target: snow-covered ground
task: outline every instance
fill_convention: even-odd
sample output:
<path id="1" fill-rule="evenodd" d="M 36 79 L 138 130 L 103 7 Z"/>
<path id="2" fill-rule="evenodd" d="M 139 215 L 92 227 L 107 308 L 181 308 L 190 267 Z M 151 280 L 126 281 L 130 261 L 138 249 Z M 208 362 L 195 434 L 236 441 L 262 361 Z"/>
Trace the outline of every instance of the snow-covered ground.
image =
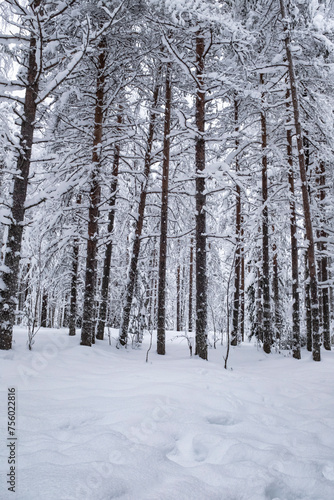
<path id="1" fill-rule="evenodd" d="M 156 355 L 154 343 L 147 364 L 145 358 L 148 338 L 140 349 L 117 350 L 106 341 L 99 342 L 91 348 L 79 346 L 79 337 L 69 338 L 65 330 L 40 329 L 32 352 L 26 349 L 26 331 L 16 328 L 14 349 L 8 352 L 0 351 L 0 433 L 0 499 L 15 498 L 22 500 L 108 500 L 116 498 L 127 500 L 334 500 L 334 353 L 322 352 L 322 363 L 313 362 L 309 353 L 303 350 L 301 362 L 280 354 L 266 355 L 252 344 L 245 344 L 230 351 L 229 370 L 223 368 L 224 346 L 209 350 L 209 362 L 190 357 L 186 343 L 176 339 L 167 343 L 167 355 L 163 357 Z M 7 423 L 7 387 L 17 388 L 17 462 L 16 494 L 7 490 L 6 476 L 8 472 Z"/>

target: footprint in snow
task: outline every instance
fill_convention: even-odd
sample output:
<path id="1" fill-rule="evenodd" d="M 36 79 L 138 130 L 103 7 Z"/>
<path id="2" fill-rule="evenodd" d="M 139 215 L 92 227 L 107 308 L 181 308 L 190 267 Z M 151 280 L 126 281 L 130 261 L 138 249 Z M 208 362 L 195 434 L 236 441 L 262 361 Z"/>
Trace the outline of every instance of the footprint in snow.
<path id="1" fill-rule="evenodd" d="M 323 475 L 327 480 L 334 481 L 334 466 L 332 465 L 327 465 L 323 467 L 322 472 Z"/>
<path id="2" fill-rule="evenodd" d="M 224 426 L 231 426 L 235 425 L 239 423 L 239 421 L 228 415 L 212 415 L 206 417 L 208 422 L 211 424 L 219 425 Z"/>
<path id="3" fill-rule="evenodd" d="M 202 462 L 206 461 L 211 450 L 215 448 L 217 444 L 217 438 L 215 435 L 211 435 L 205 434 L 207 435 L 196 435 L 193 437 L 192 444 L 193 457 L 196 462 Z"/>

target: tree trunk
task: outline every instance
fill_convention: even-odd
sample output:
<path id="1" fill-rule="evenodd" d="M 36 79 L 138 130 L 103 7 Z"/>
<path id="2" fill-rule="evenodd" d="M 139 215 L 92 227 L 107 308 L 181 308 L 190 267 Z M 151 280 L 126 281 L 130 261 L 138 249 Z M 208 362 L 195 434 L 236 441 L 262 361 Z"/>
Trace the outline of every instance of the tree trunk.
<path id="1" fill-rule="evenodd" d="M 292 286 L 292 291 L 293 309 L 292 313 L 293 327 L 293 344 L 292 348 L 293 352 L 293 357 L 296 359 L 300 359 L 301 355 L 300 350 L 300 309 L 299 286 L 299 274 L 298 251 L 297 230 L 296 209 L 295 200 L 294 177 L 292 149 L 292 131 L 288 127 L 287 132 L 287 153 L 289 169 L 288 176 L 290 195 L 290 229 L 291 251 Z M 289 97 L 291 92 L 287 91 L 287 100 Z M 289 109 L 289 104 L 286 105 Z"/>
<path id="2" fill-rule="evenodd" d="M 74 240 L 72 250 L 72 268 L 71 277 L 70 298 L 69 319 L 68 321 L 69 325 L 69 336 L 76 336 L 77 312 L 77 289 L 78 281 L 79 259 L 79 239 L 77 236 Z M 82 196 L 79 192 L 76 199 L 76 204 L 80 205 L 82 200 Z"/>
<path id="3" fill-rule="evenodd" d="M 160 68 L 159 68 L 153 95 L 153 109 L 151 113 L 149 127 L 147 145 L 144 162 L 144 184 L 140 196 L 138 211 L 138 216 L 136 224 L 135 233 L 132 251 L 132 255 L 130 260 L 128 280 L 126 286 L 124 307 L 123 308 L 121 324 L 119 336 L 119 343 L 124 346 L 127 342 L 128 330 L 130 318 L 131 307 L 133 298 L 134 288 L 136 280 L 139 255 L 141 240 L 140 241 L 143 227 L 146 201 L 151 162 L 151 156 L 154 139 L 155 128 L 156 124 L 156 119 L 158 115 L 156 108 L 157 108 L 160 82 Z"/>
<path id="4" fill-rule="evenodd" d="M 44 291 L 42 295 L 42 299 L 41 318 L 41 327 L 47 327 L 47 318 L 48 300 L 48 294 Z"/>
<path id="5" fill-rule="evenodd" d="M 305 163 L 305 157 L 303 147 L 303 138 L 300 118 L 299 105 L 299 101 L 297 91 L 297 83 L 295 75 L 294 64 L 291 49 L 291 40 L 285 8 L 284 0 L 280 0 L 281 12 L 284 26 L 285 42 L 285 46 L 288 63 L 291 95 L 294 114 L 299 166 L 302 185 L 302 193 L 306 236 L 308 244 L 308 261 L 310 277 L 311 308 L 312 314 L 313 346 L 313 361 L 321 361 L 320 348 L 321 340 L 319 326 L 319 313 L 318 290 L 315 251 L 312 222 Z"/>
<path id="6" fill-rule="evenodd" d="M 37 40 L 33 34 L 30 38 L 29 53 L 27 64 L 27 84 L 25 90 L 25 97 L 20 134 L 20 140 L 19 151 L 16 168 L 17 172 L 14 177 L 11 215 L 6 246 L 4 264 L 2 268 L 2 280 L 4 285 L 1 289 L 0 314 L 0 349 L 5 350 L 11 349 L 12 345 L 13 328 L 15 321 L 15 317 L 16 301 L 23 230 L 24 226 L 25 204 L 27 192 L 32 149 L 36 115 L 36 100 L 38 92 L 38 81 L 36 57 Z M 38 8 L 39 2 L 35 1 L 34 6 Z"/>
<path id="7" fill-rule="evenodd" d="M 242 244 L 241 249 L 241 271 L 240 294 L 240 332 L 242 341 L 244 342 L 245 338 L 245 261 L 243 241 L 243 229 L 242 227 L 243 223 L 243 219 L 241 222 L 241 240 Z"/>
<path id="8" fill-rule="evenodd" d="M 232 322 L 233 328 L 231 334 L 231 345 L 236 346 L 240 340 L 239 337 L 239 333 L 240 329 L 239 324 L 240 294 L 240 283 L 241 261 L 241 192 L 240 185 L 236 184 L 236 221 L 235 225 L 236 243 L 234 269 L 234 292 L 233 307 Z M 235 132 L 238 133 L 239 129 L 238 123 L 239 119 L 238 113 L 239 111 L 238 107 L 239 103 L 236 97 L 234 100 L 234 110 Z M 239 173 L 239 160 L 236 156 L 236 173 Z M 236 136 L 235 145 L 237 151 L 239 144 L 239 140 Z"/>
<path id="9" fill-rule="evenodd" d="M 149 278 L 148 280 L 149 284 L 148 289 L 149 299 L 148 304 L 149 302 L 148 308 L 149 312 L 148 325 L 148 329 L 150 333 L 155 327 L 155 303 L 156 281 L 157 255 L 156 248 L 156 237 L 153 240 L 153 248 L 151 252 L 151 255 L 149 269 Z"/>
<path id="10" fill-rule="evenodd" d="M 272 335 L 271 315 L 270 304 L 270 276 L 269 253 L 269 230 L 268 199 L 267 158 L 267 154 L 266 150 L 267 146 L 267 128 L 265 110 L 262 108 L 261 113 L 262 150 L 262 199 L 263 203 L 262 220 L 262 257 L 263 261 L 262 278 L 263 308 L 263 350 L 267 353 L 271 353 Z M 264 79 L 262 73 L 260 76 L 260 81 L 261 85 L 264 85 Z M 262 107 L 264 102 L 264 95 L 262 92 Z"/>
<path id="11" fill-rule="evenodd" d="M 83 313 L 83 319 L 81 335 L 81 345 L 91 346 L 95 339 L 94 331 L 95 325 L 95 291 L 97 264 L 97 251 L 98 225 L 100 194 L 101 191 L 98 177 L 100 168 L 100 152 L 102 140 L 104 110 L 105 74 L 105 68 L 107 56 L 106 42 L 103 38 L 99 44 L 98 71 L 97 80 L 93 146 L 92 165 L 89 214 L 88 215 L 88 233 L 85 282 Z"/>
<path id="12" fill-rule="evenodd" d="M 106 245 L 103 268 L 103 272 L 101 290 L 101 300 L 100 304 L 96 338 L 99 340 L 104 340 L 104 330 L 106 321 L 109 286 L 110 269 L 113 243 L 112 239 L 112 235 L 114 227 L 116 198 L 117 194 L 118 176 L 120 153 L 120 145 L 116 143 L 115 147 L 113 167 L 111 187 L 111 197 L 109 203 L 109 216 L 107 232 L 109 241 Z M 119 113 L 118 118 L 118 123 L 122 124 L 122 117 Z"/>
<path id="13" fill-rule="evenodd" d="M 307 248 L 304 254 L 304 280 L 305 304 L 306 327 L 307 341 L 307 351 L 312 352 L 313 339 L 312 318 L 311 304 L 310 285 L 310 280 L 308 263 Z M 305 153 L 305 160 L 306 174 L 309 168 L 310 162 L 310 152 L 309 141 L 307 137 L 307 133 L 304 134 L 303 141 Z M 306 239 L 306 236 L 303 237 Z M 309 192 L 309 186 L 308 189 Z"/>
<path id="14" fill-rule="evenodd" d="M 257 338 L 259 341 L 263 342 L 264 338 L 263 331 L 263 319 L 262 296 L 262 282 L 261 277 L 260 270 L 261 269 L 257 268 L 257 281 L 256 304 L 256 317 L 255 334 Z"/>
<path id="15" fill-rule="evenodd" d="M 310 285 L 310 280 L 308 262 L 307 251 L 306 249 L 304 257 L 305 277 L 305 284 L 304 288 L 305 292 L 305 304 L 306 322 L 307 344 L 307 351 L 312 352 L 313 341 L 312 318 L 311 304 Z"/>
<path id="16" fill-rule="evenodd" d="M 329 293 L 328 284 L 328 268 L 327 245 L 328 234 L 322 228 L 319 232 L 319 240 L 320 264 L 319 268 L 321 276 L 322 319 L 322 323 L 323 345 L 326 350 L 331 350 L 330 327 Z M 323 227 L 326 222 L 325 208 L 326 188 L 326 181 L 325 162 L 321 161 L 318 168 L 317 177 L 319 188 L 319 194 L 321 218 L 320 223 Z"/>
<path id="17" fill-rule="evenodd" d="M 171 112 L 171 65 L 167 62 L 166 72 L 165 95 L 165 108 L 164 131 L 163 154 L 162 179 L 161 212 L 160 239 L 159 268 L 158 301 L 158 313 L 157 336 L 157 353 L 161 355 L 165 355 L 165 317 L 166 313 L 165 309 L 166 295 L 166 273 L 167 251 L 168 210 L 168 190 L 169 172 L 170 150 L 170 138 Z M 179 297 L 177 297 L 177 302 L 179 306 Z"/>
<path id="18" fill-rule="evenodd" d="M 177 277 L 176 281 L 177 287 L 177 314 L 176 329 L 178 332 L 182 330 L 182 325 L 181 327 L 182 322 L 181 313 L 181 268 L 180 263 L 177 267 Z"/>
<path id="19" fill-rule="evenodd" d="M 196 74 L 199 86 L 197 87 L 196 98 L 196 123 L 197 133 L 195 149 L 196 179 L 196 286 L 196 353 L 203 359 L 207 359 L 207 286 L 206 263 L 206 205 L 205 182 L 205 174 L 201 172 L 205 171 L 205 140 L 204 136 L 205 128 L 205 101 L 204 78 L 205 40 L 201 31 L 199 31 L 196 38 Z"/>
<path id="20" fill-rule="evenodd" d="M 76 335 L 77 306 L 77 289 L 78 275 L 79 253 L 79 244 L 77 239 L 73 243 L 72 268 L 71 284 L 70 295 L 70 304 L 69 327 L 69 335 L 72 336 Z"/>
<path id="21" fill-rule="evenodd" d="M 189 268 L 189 291 L 188 310 L 188 331 L 192 333 L 193 327 L 193 245 L 194 241 L 192 236 L 190 243 L 190 247 Z"/>
<path id="22" fill-rule="evenodd" d="M 281 338 L 281 328 L 282 324 L 281 317 L 280 305 L 279 288 L 279 276 L 278 261 L 277 246 L 275 242 L 272 246 L 273 252 L 273 288 L 274 310 L 274 315 L 275 335 L 275 339 L 278 340 Z"/>

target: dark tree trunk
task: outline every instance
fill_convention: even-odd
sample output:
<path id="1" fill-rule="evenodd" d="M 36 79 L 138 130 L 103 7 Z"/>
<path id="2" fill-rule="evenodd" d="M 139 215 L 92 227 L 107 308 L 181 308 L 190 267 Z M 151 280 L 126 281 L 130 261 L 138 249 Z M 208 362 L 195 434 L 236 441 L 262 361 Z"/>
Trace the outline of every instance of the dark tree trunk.
<path id="1" fill-rule="evenodd" d="M 79 253 L 79 244 L 77 239 L 73 243 L 72 268 L 71 282 L 70 297 L 70 303 L 69 326 L 69 335 L 72 336 L 76 335 L 77 306 L 77 289 L 78 275 Z"/>
<path id="2" fill-rule="evenodd" d="M 16 301 L 19 271 L 21 246 L 23 233 L 23 225 L 25 210 L 25 204 L 27 191 L 36 114 L 36 100 L 38 92 L 37 66 L 36 59 L 36 51 L 37 41 L 33 34 L 30 39 L 29 52 L 27 70 L 27 84 L 25 90 L 25 95 L 24 108 L 21 126 L 20 137 L 20 145 L 16 168 L 18 173 L 14 177 L 14 181 L 12 199 L 11 221 L 9 225 L 4 264 L 4 270 L 2 272 L 2 278 L 4 286 L 1 290 L 0 313 L 0 349 L 5 350 L 11 349 L 12 345 L 12 337 L 15 318 Z M 35 2 L 36 8 L 40 3 Z"/>
<path id="3" fill-rule="evenodd" d="M 206 205 L 205 182 L 205 175 L 203 172 L 205 169 L 205 140 L 204 136 L 205 128 L 205 101 L 204 78 L 205 40 L 201 31 L 199 31 L 196 38 L 196 73 L 198 84 L 196 95 L 196 125 L 197 133 L 195 149 L 196 177 L 196 279 L 196 353 L 203 359 L 207 359 L 207 286 L 206 263 Z"/>
<path id="4" fill-rule="evenodd" d="M 327 245 L 327 241 L 328 235 L 323 228 L 319 232 L 319 241 L 318 246 L 320 254 L 320 264 L 319 269 L 321 276 L 322 319 L 323 346 L 327 350 L 331 350 L 330 327 L 329 293 L 328 284 L 328 268 Z M 326 179 L 325 162 L 321 160 L 317 173 L 317 179 L 319 187 L 319 193 L 318 195 L 320 203 L 321 220 L 320 221 L 321 225 L 324 226 L 326 222 L 325 208 L 326 190 Z"/>
<path id="5" fill-rule="evenodd" d="M 158 293 L 158 276 L 154 278 L 153 298 L 152 310 L 153 309 L 152 315 L 152 319 L 153 323 L 152 329 L 157 329 L 157 313 Z M 158 267 L 158 263 L 156 260 L 156 267 Z"/>
<path id="6" fill-rule="evenodd" d="M 194 241 L 191 237 L 190 246 L 189 268 L 189 290 L 188 311 L 188 331 L 192 333 L 193 327 L 193 245 Z"/>
<path id="7" fill-rule="evenodd" d="M 157 346 L 157 353 L 161 355 L 165 355 L 165 317 L 166 313 L 165 309 L 166 295 L 166 274 L 167 252 L 168 209 L 168 190 L 169 172 L 170 150 L 170 139 L 171 113 L 171 64 L 167 63 L 166 73 L 165 94 L 165 107 L 164 130 L 163 153 L 162 180 L 161 211 L 160 240 L 159 267 L 158 302 Z M 179 297 L 177 297 L 177 302 L 179 306 Z"/>
<path id="8" fill-rule="evenodd" d="M 186 327 L 186 320 L 185 315 L 186 317 L 186 266 L 182 265 L 182 274 L 181 285 L 180 306 L 180 319 L 181 331 L 183 331 Z"/>
<path id="9" fill-rule="evenodd" d="M 242 244 L 241 251 L 241 271 L 240 294 L 240 332 L 242 341 L 246 340 L 245 339 L 245 260 L 243 242 L 243 229 L 241 226 L 241 240 Z M 242 219 L 242 223 L 243 225 L 243 221 Z"/>
<path id="10" fill-rule="evenodd" d="M 149 278 L 149 285 L 148 289 L 149 299 L 149 311 L 148 330 L 151 332 L 155 327 L 155 308 L 156 296 L 155 298 L 156 292 L 156 275 L 157 261 L 156 242 L 156 238 L 154 238 L 153 243 L 153 249 L 151 253 L 150 265 Z"/>
<path id="11" fill-rule="evenodd" d="M 304 214 L 306 235 L 308 246 L 308 252 L 307 252 L 310 277 L 310 286 L 313 336 L 313 361 L 321 361 L 320 348 L 321 342 L 319 324 L 319 311 L 318 290 L 314 239 L 309 197 L 308 192 L 308 186 L 306 173 L 305 158 L 303 147 L 303 138 L 300 118 L 299 105 L 299 101 L 297 91 L 297 84 L 294 67 L 294 63 L 291 48 L 291 38 L 286 15 L 284 0 L 280 0 L 281 12 L 284 27 L 285 43 L 285 47 L 288 63 L 290 86 L 294 117 L 300 174 L 302 185 L 302 193 Z"/>
<path id="12" fill-rule="evenodd" d="M 292 131 L 288 127 L 287 132 L 287 153 L 289 169 L 288 176 L 290 195 L 290 229 L 291 251 L 292 286 L 292 291 L 293 309 L 292 313 L 293 327 L 293 344 L 292 348 L 293 352 L 293 357 L 296 359 L 300 359 L 301 355 L 300 350 L 300 309 L 299 286 L 299 272 L 298 251 L 297 230 L 296 209 L 295 200 L 294 177 L 292 147 Z M 288 90 L 287 95 L 288 100 L 290 93 Z"/>
<path id="13" fill-rule="evenodd" d="M 326 350 L 331 350 L 330 319 L 329 294 L 329 288 L 324 283 L 322 290 L 323 314 L 323 345 Z M 326 283 L 328 279 L 328 259 L 326 255 L 323 255 L 321 259 L 322 275 L 322 282 Z"/>
<path id="14" fill-rule="evenodd" d="M 120 145 L 116 144 L 115 148 L 111 187 L 111 195 L 109 203 L 108 229 L 107 229 L 109 241 L 106 245 L 103 268 L 103 272 L 101 290 L 101 300 L 100 304 L 96 338 L 99 340 L 104 340 L 104 331 L 107 315 L 107 309 L 109 286 L 110 268 L 111 264 L 112 248 L 113 243 L 112 239 L 112 235 L 114 227 L 116 198 L 117 194 L 118 176 L 120 153 Z M 122 119 L 121 115 L 118 115 L 118 123 L 122 124 Z"/>
<path id="15" fill-rule="evenodd" d="M 304 277 L 305 307 L 306 324 L 307 344 L 307 351 L 312 352 L 313 337 L 312 322 L 311 300 L 310 289 L 310 278 L 308 264 L 308 262 L 307 249 L 304 254 Z M 303 136 L 303 141 L 305 153 L 305 162 L 306 172 L 308 172 L 310 164 L 310 152 L 309 141 L 306 134 Z"/>
<path id="16" fill-rule="evenodd" d="M 98 59 L 98 69 L 96 93 L 96 101 L 94 125 L 93 151 L 92 160 L 93 167 L 91 177 L 91 186 L 89 198 L 90 202 L 88 218 L 88 233 L 84 297 L 83 310 L 83 319 L 81 335 L 81 345 L 91 346 L 95 339 L 95 291 L 97 264 L 97 251 L 98 225 L 100 194 L 101 191 L 98 177 L 100 168 L 100 152 L 102 140 L 104 110 L 105 74 L 105 68 L 107 56 L 106 42 L 103 38 L 99 45 L 100 53 Z"/>
<path id="17" fill-rule="evenodd" d="M 17 319 L 19 324 L 23 323 L 22 322 L 22 312 L 24 308 L 26 291 L 26 284 L 24 278 L 23 273 L 22 273 L 18 283 L 18 309 L 19 315 Z"/>
<path id="18" fill-rule="evenodd" d="M 48 294 L 44 291 L 42 295 L 42 299 L 41 318 L 41 327 L 47 327 L 47 318 L 48 300 Z"/>
<path id="19" fill-rule="evenodd" d="M 236 185 L 236 222 L 235 227 L 236 239 L 236 243 L 234 267 L 234 292 L 233 305 L 232 322 L 233 328 L 231 334 L 231 345 L 236 346 L 240 340 L 239 337 L 239 333 L 240 329 L 239 324 L 240 296 L 240 284 L 241 262 L 241 189 L 239 184 Z M 236 97 L 234 100 L 234 110 L 235 132 L 238 133 L 239 129 L 238 123 L 239 119 L 238 113 L 239 111 L 238 107 L 239 103 Z M 239 173 L 239 160 L 236 156 L 236 173 Z M 236 136 L 235 145 L 237 151 L 239 144 L 239 140 Z"/>
<path id="20" fill-rule="evenodd" d="M 141 237 L 144 221 L 145 209 L 148 185 L 151 163 L 151 156 L 154 139 L 157 114 L 157 109 L 160 81 L 160 74 L 161 70 L 159 69 L 157 74 L 157 78 L 153 94 L 153 109 L 151 113 L 148 135 L 147 145 L 144 162 L 144 184 L 140 196 L 136 226 L 131 258 L 130 260 L 128 280 L 127 282 L 125 294 L 125 300 L 123 308 L 121 324 L 119 336 L 119 343 L 123 346 L 127 344 L 128 330 L 135 283 L 136 281 L 138 262 L 140 249 Z"/>
<path id="21" fill-rule="evenodd" d="M 176 329 L 178 332 L 182 330 L 182 325 L 181 327 L 182 322 L 181 313 L 181 268 L 180 263 L 177 267 L 177 275 L 176 279 L 177 289 L 177 314 Z"/>
<path id="22" fill-rule="evenodd" d="M 305 288 L 304 286 L 305 294 L 305 305 L 306 321 L 307 343 L 307 350 L 312 352 L 313 341 L 312 320 L 311 302 L 310 287 L 310 280 L 308 262 L 307 251 L 306 249 L 304 257 L 305 277 Z"/>
<path id="23" fill-rule="evenodd" d="M 263 319 L 262 296 L 262 283 L 260 270 L 261 269 L 257 268 L 257 280 L 256 303 L 256 317 L 255 334 L 258 340 L 262 342 L 263 342 L 264 338 L 263 331 Z"/>
<path id="24" fill-rule="evenodd" d="M 156 269 L 158 264 L 157 262 L 156 239 L 155 237 L 153 240 L 153 248 L 151 254 L 150 265 L 149 280 L 148 295 L 149 293 L 148 301 L 149 305 L 148 306 L 149 313 L 148 324 L 148 330 L 151 332 L 155 327 L 155 306 L 156 284 Z"/>
<path id="25" fill-rule="evenodd" d="M 261 116 L 262 148 L 262 199 L 263 203 L 262 220 L 262 257 L 263 261 L 262 278 L 263 308 L 263 350 L 267 353 L 271 353 L 272 336 L 272 332 L 270 300 L 270 276 L 269 253 L 269 227 L 268 202 L 267 153 L 267 132 L 266 115 L 264 110 L 262 107 Z M 262 73 L 260 76 L 260 82 L 263 86 L 264 80 Z M 262 93 L 262 106 L 264 102 L 264 96 Z"/>
<path id="26" fill-rule="evenodd" d="M 275 242 L 272 247 L 273 249 L 273 289 L 274 309 L 274 313 L 275 335 L 275 339 L 278 340 L 281 338 L 281 324 L 282 326 L 281 317 L 280 305 L 279 286 L 279 274 L 278 261 L 277 246 Z"/>
<path id="27" fill-rule="evenodd" d="M 13 326 L 15 322 L 15 313 L 21 249 L 23 230 L 23 224 L 25 212 L 25 204 L 27 192 L 32 148 L 36 114 L 36 100 L 38 92 L 38 81 L 36 57 L 36 53 L 37 41 L 33 34 L 30 39 L 28 62 L 27 63 L 27 84 L 25 90 L 25 97 L 20 134 L 20 143 L 16 169 L 17 173 L 14 177 L 12 197 L 11 221 L 9 225 L 4 264 L 4 270 L 2 272 L 2 278 L 4 286 L 1 290 L 0 313 L 0 349 L 5 350 L 11 349 L 12 345 Z M 39 2 L 35 2 L 33 6 L 38 7 Z"/>
<path id="28" fill-rule="evenodd" d="M 332 286 L 330 286 L 329 289 L 329 301 L 330 319 L 330 323 L 331 325 L 334 321 L 334 291 Z M 333 274 L 331 270 L 332 268 L 332 257 L 328 257 L 328 277 L 331 281 L 333 277 Z"/>
<path id="29" fill-rule="evenodd" d="M 74 240 L 72 250 L 72 268 L 71 277 L 70 300 L 69 317 L 68 321 L 69 331 L 69 336 L 76 336 L 77 312 L 77 291 L 78 281 L 79 259 L 79 240 L 77 236 Z M 76 200 L 77 205 L 81 205 L 82 198 L 81 194 L 78 194 Z"/>

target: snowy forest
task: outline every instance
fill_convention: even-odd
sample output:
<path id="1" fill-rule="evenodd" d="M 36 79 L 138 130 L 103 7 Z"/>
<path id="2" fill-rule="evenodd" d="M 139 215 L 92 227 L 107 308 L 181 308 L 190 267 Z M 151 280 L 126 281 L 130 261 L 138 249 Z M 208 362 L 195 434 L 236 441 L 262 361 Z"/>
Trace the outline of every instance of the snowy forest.
<path id="1" fill-rule="evenodd" d="M 293 350 L 293 357 L 299 359 L 301 346 L 307 346 L 315 361 L 321 360 L 321 346 L 330 351 L 334 309 L 332 245 L 333 225 L 333 48 L 334 8 L 330 1 L 153 1 L 32 1 L 6 0 L 1 7 L 1 231 L 3 239 L 1 276 L 0 349 L 11 349 L 14 324 L 29 325 L 31 349 L 37 327 L 68 327 L 70 336 L 81 328 L 81 345 L 88 346 L 106 336 L 106 326 L 119 329 L 118 346 L 140 343 L 144 332 L 157 331 L 157 353 L 165 354 L 165 329 L 195 335 L 194 352 L 204 359 L 208 358 L 208 332 L 214 332 L 215 343 L 227 335 L 232 346 L 254 335 L 267 354 L 277 345 Z"/>
<path id="2" fill-rule="evenodd" d="M 334 0 L 3 0 L 0 4 L 0 394 L 0 498 L 26 500 L 314 500 L 334 499 L 334 352 L 334 246 Z"/>

